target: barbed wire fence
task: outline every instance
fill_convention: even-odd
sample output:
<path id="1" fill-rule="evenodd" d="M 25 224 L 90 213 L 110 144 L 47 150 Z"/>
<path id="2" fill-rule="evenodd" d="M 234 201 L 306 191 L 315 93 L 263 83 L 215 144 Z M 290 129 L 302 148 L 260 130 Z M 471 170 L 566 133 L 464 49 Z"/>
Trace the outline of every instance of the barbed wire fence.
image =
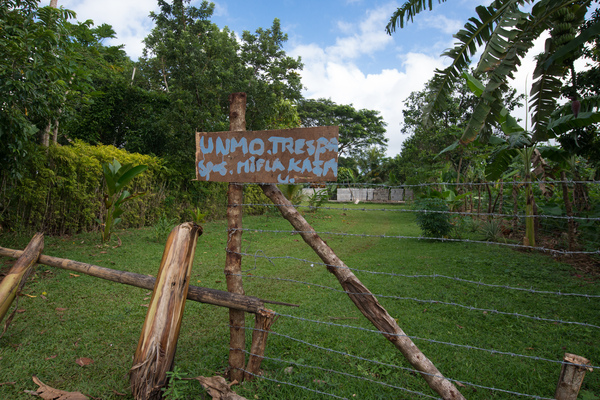
<path id="1" fill-rule="evenodd" d="M 264 358 L 271 368 L 284 373 L 266 373 L 256 376 L 257 380 L 272 385 L 289 387 L 297 393 L 298 398 L 309 396 L 341 398 L 352 398 L 356 396 L 344 392 L 344 384 L 335 385 L 328 382 L 330 377 L 335 376 L 346 382 L 360 382 L 373 386 L 374 398 L 389 398 L 389 392 L 400 398 L 439 398 L 426 385 L 413 382 L 403 385 L 391 382 L 385 375 L 399 376 L 389 371 L 397 371 L 414 378 L 424 373 L 405 366 L 397 359 L 386 357 L 368 357 L 327 345 L 330 340 L 314 344 L 305 338 L 286 333 L 286 324 L 275 324 L 270 333 L 270 341 L 285 342 L 284 346 L 296 348 L 299 356 L 291 357 L 270 353 L 267 345 L 267 354 Z M 583 305 L 600 311 L 600 294 L 523 287 L 519 284 L 477 281 L 469 278 L 434 273 L 428 274 L 406 274 L 358 268 L 349 265 L 353 273 L 403 281 L 430 281 L 435 286 L 443 282 L 460 284 L 486 291 L 490 296 L 497 291 L 557 299 L 581 299 Z M 466 304 L 437 297 L 435 291 L 416 297 L 377 292 L 376 287 L 372 287 L 377 298 L 398 302 L 444 307 L 444 312 L 452 314 L 452 309 L 491 316 L 495 315 L 521 323 L 530 320 L 530 328 L 540 329 L 539 323 L 596 331 L 600 329 L 600 319 L 578 321 L 572 318 L 549 317 L 498 308 Z M 324 205 L 294 205 L 300 210 L 352 213 L 356 212 L 401 213 L 442 213 L 454 218 L 467 217 L 480 220 L 492 218 L 523 221 L 529 217 L 562 223 L 570 221 L 599 224 L 600 215 L 589 212 L 584 215 L 557 215 L 543 214 L 528 216 L 523 213 L 491 212 L 477 212 L 467 209 L 451 211 L 435 211 L 406 206 L 379 204 L 366 206 L 328 203 Z M 340 268 L 310 259 L 311 250 L 306 247 L 307 258 L 303 258 L 282 254 L 268 254 L 262 249 L 237 253 L 253 266 L 239 275 L 246 281 L 269 281 L 275 284 L 302 285 L 312 291 L 327 291 L 346 297 L 349 293 L 338 287 L 329 286 L 321 282 L 311 282 L 274 275 L 261 274 L 261 265 L 268 264 L 277 268 L 289 263 L 311 269 L 317 267 Z M 413 240 L 433 242 L 466 243 L 470 245 L 503 247 L 515 250 L 524 250 L 564 257 L 581 256 L 594 258 L 600 256 L 598 243 L 588 243 L 585 250 L 570 250 L 541 245 L 533 247 L 507 241 L 492 242 L 470 238 L 434 237 L 388 234 L 375 234 L 367 232 L 336 232 L 322 231 L 317 235 L 347 238 L 370 238 L 390 240 Z M 439 346 L 491 356 L 506 357 L 528 363 L 553 365 L 570 364 L 561 358 L 526 354 L 489 347 L 438 339 L 421 335 L 406 335 L 412 340 L 425 346 Z M 318 330 L 324 329 L 334 337 L 362 334 L 367 341 L 393 334 L 367 328 L 363 326 L 334 323 L 321 318 L 308 317 L 301 312 L 295 313 L 274 312 L 277 318 L 288 323 Z M 512 382 L 491 386 L 485 384 L 485 377 L 476 383 L 446 374 L 446 378 L 462 388 L 470 388 L 480 398 L 518 398 L 551 399 L 550 392 L 540 395 L 514 389 Z M 398 186 L 380 185 L 357 185 L 363 187 L 390 189 L 423 188 L 464 185 L 496 185 L 496 182 L 476 183 L 428 183 Z M 294 230 L 266 229 L 251 226 L 240 230 L 260 236 L 293 235 L 302 233 Z M 354 366 L 353 372 L 332 367 L 328 360 L 333 357 L 372 366 L 366 367 Z M 242 204 L 247 207 L 266 207 L 271 211 L 283 205 L 264 202 Z M 310 360 L 322 360 L 321 364 L 304 362 L 302 354 L 317 353 Z M 580 184 L 597 185 L 600 181 L 567 181 L 568 185 Z M 550 382 L 547 386 L 555 385 L 560 367 L 554 376 L 546 377 Z M 506 185 L 540 184 L 540 182 L 512 182 L 502 183 Z M 591 365 L 577 365 L 584 368 L 600 369 L 596 359 Z M 544 184 L 562 184 L 563 181 L 545 181 Z M 245 327 L 249 334 L 258 329 Z M 309 371 L 298 374 L 294 370 Z M 592 355 L 598 355 L 597 351 L 591 351 Z M 549 229 L 545 234 L 556 232 Z M 302 379 L 295 379 L 296 374 Z M 250 355 L 246 349 L 241 350 Z"/>

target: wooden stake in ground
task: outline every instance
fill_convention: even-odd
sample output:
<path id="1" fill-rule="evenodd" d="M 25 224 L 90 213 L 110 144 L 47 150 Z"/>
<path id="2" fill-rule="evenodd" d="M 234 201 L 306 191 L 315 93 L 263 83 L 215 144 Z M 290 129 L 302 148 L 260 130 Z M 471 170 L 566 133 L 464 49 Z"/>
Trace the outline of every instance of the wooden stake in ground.
<path id="1" fill-rule="evenodd" d="M 571 364 L 563 364 L 555 395 L 555 400 L 576 400 L 578 397 L 579 391 L 584 379 L 587 370 L 593 371 L 593 369 L 585 366 L 591 365 L 590 361 L 583 357 L 572 354 L 565 353 L 563 360 L 566 362 Z M 572 364 L 577 364 L 579 365 L 570 365 Z"/>
<path id="2" fill-rule="evenodd" d="M 446 379 L 435 366 L 417 347 L 398 325 L 397 323 L 380 304 L 372 293 L 365 287 L 345 264 L 337 257 L 333 251 L 318 235 L 302 216 L 284 196 L 276 185 L 261 185 L 263 191 L 278 208 L 281 213 L 301 235 L 304 240 L 326 264 L 329 271 L 334 274 L 350 298 L 368 320 L 391 342 L 399 349 L 407 360 L 418 370 L 432 389 L 445 399 L 465 399 L 451 382 Z"/>
<path id="3" fill-rule="evenodd" d="M 244 294 L 243 283 L 241 276 L 241 256 L 242 220 L 243 186 L 239 184 L 229 183 L 228 195 L 227 217 L 228 225 L 228 236 L 225 273 L 226 277 L 227 289 L 230 293 Z M 245 317 L 244 312 L 236 309 L 230 309 L 229 313 L 230 335 L 230 351 L 229 356 L 230 380 L 242 382 L 244 377 L 244 372 L 245 356 L 243 351 L 245 347 Z M 230 131 L 245 131 L 245 125 L 246 93 L 232 93 L 230 97 Z"/>
<path id="4" fill-rule="evenodd" d="M 130 373 L 132 392 L 136 400 L 153 400 L 162 398 L 162 389 L 167 383 L 166 374 L 172 367 L 188 289 L 191 270 L 198 236 L 202 233 L 201 227 L 192 223 L 184 223 L 174 228 L 168 237 L 156 282 Z"/>
<path id="5" fill-rule="evenodd" d="M 255 328 L 252 335 L 252 344 L 249 359 L 244 378 L 246 380 L 251 380 L 255 375 L 259 375 L 260 371 L 260 367 L 266 347 L 268 333 L 275 319 L 275 314 L 270 310 L 262 310 L 255 314 Z"/>
<path id="6" fill-rule="evenodd" d="M 33 270 L 33 266 L 37 263 L 44 246 L 44 237 L 42 233 L 36 233 L 16 262 L 0 284 L 0 321 L 2 321 L 7 313 L 13 301 L 17 295 L 22 289 L 28 277 Z M 6 324 L 7 326 L 10 322 L 10 318 Z"/>

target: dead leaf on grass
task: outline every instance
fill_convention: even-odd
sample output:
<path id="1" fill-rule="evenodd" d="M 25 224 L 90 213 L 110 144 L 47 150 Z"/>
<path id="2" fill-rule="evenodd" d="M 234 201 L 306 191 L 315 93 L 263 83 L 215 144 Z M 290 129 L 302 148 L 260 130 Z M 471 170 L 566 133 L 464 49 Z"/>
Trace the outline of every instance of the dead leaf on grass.
<path id="1" fill-rule="evenodd" d="M 461 387 L 467 387 L 465 385 L 460 382 L 456 381 L 457 385 Z"/>
<path id="2" fill-rule="evenodd" d="M 67 308 L 56 308 L 55 311 L 59 312 L 63 312 L 67 310 Z"/>
<path id="3" fill-rule="evenodd" d="M 149 307 L 149 304 L 142 304 L 139 306 L 145 307 Z"/>
<path id="4" fill-rule="evenodd" d="M 198 380 L 212 398 L 214 400 L 247 400 L 247 399 L 236 394 L 230 387 L 239 382 L 235 381 L 230 384 L 227 384 L 226 380 L 220 376 L 208 377 L 199 376 L 195 378 L 187 378 L 193 380 Z"/>
<path id="5" fill-rule="evenodd" d="M 61 390 L 56 389 L 49 386 L 40 381 L 36 376 L 32 377 L 34 383 L 38 385 L 39 387 L 35 392 L 31 391 L 26 391 L 29 393 L 40 397 L 45 400 L 90 400 L 86 396 L 79 392 L 69 392 Z"/>
<path id="6" fill-rule="evenodd" d="M 70 273 L 70 276 L 74 277 L 78 277 L 81 275 Z"/>
<path id="7" fill-rule="evenodd" d="M 57 355 L 53 355 L 49 357 L 44 358 L 46 359 L 44 360 L 48 360 L 53 359 L 57 357 Z"/>
<path id="8" fill-rule="evenodd" d="M 17 309 L 16 312 L 19 313 L 23 313 L 27 311 L 24 309 Z"/>
<path id="9" fill-rule="evenodd" d="M 91 359 L 86 357 L 82 357 L 75 360 L 76 363 L 82 367 L 86 366 L 95 362 Z"/>
<path id="10" fill-rule="evenodd" d="M 114 394 L 120 396 L 126 396 L 126 394 L 115 391 L 117 390 L 111 389 Z"/>
<path id="11" fill-rule="evenodd" d="M 17 383 L 15 382 L 2 382 L 4 383 L 0 383 L 0 386 L 9 385 L 14 385 Z"/>

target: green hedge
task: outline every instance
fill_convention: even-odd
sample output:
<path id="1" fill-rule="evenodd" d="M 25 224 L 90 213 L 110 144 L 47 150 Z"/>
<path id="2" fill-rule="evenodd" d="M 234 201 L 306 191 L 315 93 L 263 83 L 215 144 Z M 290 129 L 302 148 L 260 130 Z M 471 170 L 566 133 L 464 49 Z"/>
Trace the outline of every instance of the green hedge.
<path id="1" fill-rule="evenodd" d="M 127 189 L 131 192 L 147 192 L 144 196 L 137 197 L 124 205 L 125 212 L 117 229 L 153 225 L 162 214 L 181 222 L 191 220 L 193 209 L 200 208 L 208 219 L 222 218 L 226 217 L 227 193 L 228 184 L 215 182 L 197 182 L 168 168 L 164 160 L 153 156 L 130 153 L 112 146 L 92 146 L 79 140 L 68 146 L 53 145 L 29 156 L 26 175 L 21 181 L 9 180 L 7 171 L 0 171 L 0 231 L 32 232 L 41 230 L 47 234 L 69 234 L 84 231 L 91 231 L 99 229 L 98 219 L 102 220 L 105 211 L 102 200 L 105 190 L 101 165 L 116 159 L 122 164 L 131 163 L 148 165 L 148 169 L 134 179 Z M 257 185 L 247 185 L 245 189 L 245 203 L 263 204 L 269 202 Z M 245 207 L 245 212 L 249 214 L 264 214 L 266 207 L 258 205 Z"/>

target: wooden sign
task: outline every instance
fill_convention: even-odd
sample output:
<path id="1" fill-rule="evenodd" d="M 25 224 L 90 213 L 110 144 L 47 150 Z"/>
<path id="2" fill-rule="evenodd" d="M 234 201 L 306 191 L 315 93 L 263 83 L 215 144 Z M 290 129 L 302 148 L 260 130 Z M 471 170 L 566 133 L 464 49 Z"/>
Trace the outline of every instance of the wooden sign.
<path id="1" fill-rule="evenodd" d="M 196 132 L 196 179 L 203 181 L 271 183 L 299 183 L 333 181 L 337 181 L 338 137 L 338 126 L 329 126 L 325 127 L 302 128 L 262 131 L 233 131 L 208 133 Z"/>

